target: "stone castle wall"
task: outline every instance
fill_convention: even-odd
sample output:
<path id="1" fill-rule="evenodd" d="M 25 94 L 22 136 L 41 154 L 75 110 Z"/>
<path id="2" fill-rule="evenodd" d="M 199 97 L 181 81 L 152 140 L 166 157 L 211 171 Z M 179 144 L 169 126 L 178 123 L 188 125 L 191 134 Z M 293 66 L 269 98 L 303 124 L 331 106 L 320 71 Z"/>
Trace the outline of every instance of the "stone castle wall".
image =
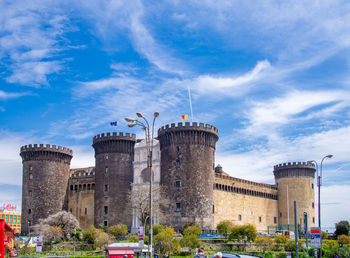
<path id="1" fill-rule="evenodd" d="M 121 133 L 114 133 L 112 134 L 108 133 L 95 136 L 93 139 L 93 147 L 95 150 L 95 190 L 94 221 L 95 227 L 102 223 L 107 227 L 121 223 L 126 224 L 130 229 L 132 222 L 132 212 L 129 198 L 133 179 L 134 146 L 136 141 L 136 135 L 125 134 Z"/>
<path id="2" fill-rule="evenodd" d="M 62 210 L 67 209 L 67 189 L 70 170 L 70 163 L 72 156 L 72 151 L 64 147 L 53 145 L 34 144 L 21 147 L 20 157 L 22 157 L 23 169 L 22 200 L 22 216 L 21 227 L 24 234 L 28 234 L 28 225 L 30 226 L 38 223 L 39 219 L 43 219 Z"/>
<path id="3" fill-rule="evenodd" d="M 72 213 L 78 220 L 81 228 L 87 230 L 90 226 L 94 224 L 94 204 L 95 182 L 95 167 L 88 167 L 90 168 L 76 169 L 71 169 L 71 172 L 69 180 L 68 201 L 68 211 Z"/>
<path id="4" fill-rule="evenodd" d="M 195 223 L 204 229 L 209 230 L 214 229 L 214 216 L 213 212 L 214 200 L 214 193 L 213 188 L 214 180 L 215 144 L 218 139 L 217 130 L 214 126 L 200 124 L 180 123 L 177 125 L 173 124 L 160 128 L 158 132 L 158 139 L 160 143 L 161 157 L 161 184 L 165 189 L 165 194 L 164 198 L 168 198 L 170 206 L 166 208 L 169 215 L 166 222 L 178 230 L 183 228 L 186 223 Z"/>
<path id="5" fill-rule="evenodd" d="M 160 184 L 164 192 L 161 198 L 166 198 L 170 204 L 162 208 L 166 215 L 158 222 L 172 226 L 177 230 L 181 230 L 186 223 L 195 223 L 205 230 L 213 230 L 222 220 L 230 220 L 235 224 L 253 223 L 259 231 L 266 231 L 268 227 L 288 224 L 288 209 L 289 211 L 289 224 L 294 224 L 293 201 L 297 201 L 298 212 L 297 217 L 298 223 L 302 224 L 303 213 L 308 212 L 309 226 L 315 226 L 314 179 L 315 169 L 312 163 L 284 163 L 274 167 L 275 185 L 263 184 L 229 176 L 219 166 L 214 170 L 216 143 L 218 139 L 218 131 L 214 126 L 195 123 L 165 125 L 158 130 L 160 153 L 155 149 L 154 157 L 160 159 L 160 163 L 155 162 L 155 166 L 160 166 Z M 146 158 L 143 148 L 137 157 L 134 157 L 136 138 L 135 134 L 107 133 L 94 136 L 92 145 L 95 151 L 95 168 L 69 169 L 72 151 L 66 148 L 47 145 L 36 145 L 22 146 L 20 154 L 23 161 L 22 212 L 22 228 L 24 233 L 28 233 L 28 221 L 33 225 L 43 218 L 62 210 L 67 210 L 77 217 L 82 228 L 86 229 L 93 223 L 96 227 L 103 223 L 105 227 L 121 223 L 126 224 L 130 230 L 132 223 L 132 214 L 130 194 L 132 184 L 147 183 L 148 174 L 142 157 Z M 139 170 L 134 182 L 133 165 Z"/>
<path id="6" fill-rule="evenodd" d="M 303 214 L 305 211 L 308 215 L 308 226 L 311 227 L 315 226 L 315 207 L 314 184 L 315 168 L 312 163 L 304 162 L 285 163 L 274 166 L 274 170 L 275 180 L 278 187 L 278 194 L 279 198 L 278 202 L 279 212 L 278 214 L 280 223 L 282 225 L 288 224 L 288 212 L 289 214 L 289 224 L 294 225 L 294 199 L 297 203 L 297 223 L 303 225 Z M 288 197 L 286 196 L 288 191 Z"/>
<path id="7" fill-rule="evenodd" d="M 259 232 L 266 232 L 268 226 L 274 225 L 278 226 L 278 221 L 277 216 L 278 212 L 277 189 L 274 185 L 263 184 L 236 178 L 216 173 L 215 177 L 214 194 L 215 211 L 214 216 L 214 224 L 215 226 L 224 220 L 229 220 L 235 225 L 243 225 L 249 223 L 255 225 Z"/>

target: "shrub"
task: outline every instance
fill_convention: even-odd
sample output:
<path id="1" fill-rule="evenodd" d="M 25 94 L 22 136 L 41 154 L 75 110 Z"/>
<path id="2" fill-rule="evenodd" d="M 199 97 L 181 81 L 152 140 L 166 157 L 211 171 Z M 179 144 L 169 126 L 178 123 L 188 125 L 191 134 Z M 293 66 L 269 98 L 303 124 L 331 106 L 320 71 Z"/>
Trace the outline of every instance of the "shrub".
<path id="1" fill-rule="evenodd" d="M 255 243 L 260 247 L 259 249 L 265 253 L 268 250 L 272 249 L 273 242 L 271 238 L 269 237 L 258 237 L 255 239 Z"/>
<path id="2" fill-rule="evenodd" d="M 345 235 L 342 235 L 338 236 L 338 242 L 340 245 L 349 244 L 350 244 L 350 236 Z"/>
<path id="3" fill-rule="evenodd" d="M 323 253 L 325 257 L 334 257 L 337 253 L 338 255 L 338 245 L 337 241 L 333 240 L 331 240 L 327 242 L 322 246 L 322 253 Z"/>
<path id="4" fill-rule="evenodd" d="M 130 235 L 128 239 L 129 242 L 138 242 L 139 240 L 138 239 L 138 235 Z"/>
<path id="5" fill-rule="evenodd" d="M 119 224 L 115 225 L 108 227 L 107 232 L 112 235 L 117 239 L 119 240 L 124 237 L 128 234 L 128 230 L 127 225 L 123 224 Z"/>
<path id="6" fill-rule="evenodd" d="M 283 244 L 283 245 L 287 243 L 288 242 L 288 238 L 285 236 L 281 235 L 277 235 L 274 239 L 274 242 L 277 244 Z"/>

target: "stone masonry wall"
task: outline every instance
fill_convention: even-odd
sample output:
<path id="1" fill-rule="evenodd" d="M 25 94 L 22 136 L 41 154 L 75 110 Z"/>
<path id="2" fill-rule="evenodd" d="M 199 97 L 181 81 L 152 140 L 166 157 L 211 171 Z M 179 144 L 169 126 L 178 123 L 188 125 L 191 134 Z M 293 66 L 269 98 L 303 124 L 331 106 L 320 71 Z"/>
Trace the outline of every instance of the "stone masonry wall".
<path id="1" fill-rule="evenodd" d="M 69 181 L 68 200 L 68 210 L 77 218 L 82 229 L 87 230 L 90 226 L 94 224 L 94 204 L 95 182 L 95 176 L 94 167 L 88 167 L 90 168 L 75 169 L 71 170 L 71 173 Z"/>
<path id="2" fill-rule="evenodd" d="M 215 145 L 218 138 L 216 128 L 208 125 L 194 123 L 191 125 L 187 122 L 184 127 L 181 122 L 177 125 L 173 124 L 170 126 L 162 127 L 158 132 L 158 138 L 160 142 L 161 156 L 161 185 L 165 187 L 166 192 L 164 198 L 168 198 L 170 202 L 170 207 L 165 207 L 168 214 L 166 223 L 171 225 L 177 230 L 182 229 L 186 223 L 195 223 L 205 230 L 209 230 L 214 229 L 214 218 L 213 214 L 214 196 L 213 186 L 214 180 L 214 165 Z"/>
<path id="3" fill-rule="evenodd" d="M 96 227 L 102 222 L 106 228 L 107 227 L 121 223 L 126 224 L 130 230 L 132 222 L 132 213 L 129 196 L 133 179 L 133 168 L 132 163 L 134 159 L 134 147 L 136 140 L 136 136 L 134 135 L 120 133 L 119 135 L 103 134 L 95 136 L 93 142 L 93 146 L 95 150 L 95 160 L 96 164 L 95 169 L 95 192 L 94 223 Z"/>
<path id="4" fill-rule="evenodd" d="M 235 225 L 243 225 L 249 223 L 255 225 L 259 232 L 267 232 L 267 227 L 271 225 L 278 225 L 278 212 L 277 191 L 276 187 L 271 185 L 257 183 L 225 176 L 216 176 L 215 179 L 214 202 L 215 206 L 214 221 L 215 226 L 223 220 L 230 220 Z"/>
<path id="5" fill-rule="evenodd" d="M 72 151 L 65 148 L 56 149 L 56 146 L 42 145 L 30 145 L 28 146 L 22 146 L 20 155 L 21 155 L 23 162 L 23 173 L 22 196 L 22 220 L 21 225 L 23 234 L 28 234 L 28 224 L 31 226 L 37 224 L 40 219 L 44 219 L 51 215 L 63 210 L 67 210 L 67 195 L 66 197 L 69 176 L 70 172 L 70 161 L 72 157 Z"/>

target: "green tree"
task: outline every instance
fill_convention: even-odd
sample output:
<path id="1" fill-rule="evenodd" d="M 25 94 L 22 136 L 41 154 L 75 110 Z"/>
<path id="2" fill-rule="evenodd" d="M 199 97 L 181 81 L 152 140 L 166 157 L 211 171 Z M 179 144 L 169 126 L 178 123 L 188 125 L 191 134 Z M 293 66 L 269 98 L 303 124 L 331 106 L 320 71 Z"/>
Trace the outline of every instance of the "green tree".
<path id="1" fill-rule="evenodd" d="M 85 231 L 83 231 L 83 240 L 89 243 L 93 243 L 95 248 L 100 248 L 106 244 L 107 244 L 108 240 L 108 237 L 106 233 L 101 230 L 96 228 L 92 225 L 91 225 L 89 229 Z"/>
<path id="2" fill-rule="evenodd" d="M 155 224 L 153 225 L 152 226 L 152 230 L 153 236 L 154 236 L 161 232 L 164 228 L 164 226 L 160 224 Z"/>
<path id="3" fill-rule="evenodd" d="M 245 224 L 247 225 L 241 225 L 233 226 L 230 231 L 229 238 L 231 240 L 241 240 L 254 241 L 257 236 L 257 231 L 254 225 L 250 224 Z"/>
<path id="4" fill-rule="evenodd" d="M 334 226 L 336 226 L 336 230 L 335 233 L 337 236 L 344 235 L 349 235 L 350 226 L 348 221 L 340 221 Z"/>
<path id="5" fill-rule="evenodd" d="M 230 229 L 233 225 L 231 221 L 227 220 L 223 220 L 225 221 L 221 221 L 217 226 L 217 229 L 219 234 L 227 236 L 228 232 L 229 234 Z"/>
<path id="6" fill-rule="evenodd" d="M 202 233 L 202 229 L 199 226 L 195 225 L 190 225 L 192 226 L 188 226 L 183 230 L 183 234 L 184 236 L 189 235 L 196 235 L 197 237 Z"/>
<path id="7" fill-rule="evenodd" d="M 324 239 L 328 239 L 328 233 L 324 231 L 321 231 L 321 239 L 323 240 Z"/>
<path id="8" fill-rule="evenodd" d="M 188 247 L 192 250 L 201 246 L 202 246 L 202 242 L 199 238 L 199 234 L 203 233 L 202 232 L 201 228 L 199 226 L 195 225 L 189 225 L 191 226 L 187 226 L 183 231 L 183 237 L 180 241 L 180 245 L 183 247 Z"/>
<path id="9" fill-rule="evenodd" d="M 161 242 L 161 250 L 160 248 L 161 255 L 165 255 L 176 254 L 181 251 L 180 250 L 180 242 L 179 240 L 174 238 L 173 235 L 176 233 L 174 229 L 170 226 L 166 226 L 154 237 L 154 241 L 156 249 L 156 252 L 158 252 L 158 242 Z"/>
<path id="10" fill-rule="evenodd" d="M 111 226 L 110 226 L 107 230 L 108 233 L 113 235 L 115 238 L 119 240 L 126 236 L 128 234 L 128 230 L 127 225 L 123 224 L 119 224 Z"/>

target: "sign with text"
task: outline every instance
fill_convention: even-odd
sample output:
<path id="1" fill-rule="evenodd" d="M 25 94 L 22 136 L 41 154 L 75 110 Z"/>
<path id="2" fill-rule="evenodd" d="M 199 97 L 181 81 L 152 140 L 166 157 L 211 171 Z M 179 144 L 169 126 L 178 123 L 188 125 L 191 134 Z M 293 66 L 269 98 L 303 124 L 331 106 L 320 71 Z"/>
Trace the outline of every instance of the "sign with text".
<path id="1" fill-rule="evenodd" d="M 143 228 L 141 225 L 138 229 L 139 244 L 139 248 L 143 248 L 144 246 L 144 241 Z"/>
<path id="2" fill-rule="evenodd" d="M 310 236 L 311 241 L 310 242 L 310 247 L 313 248 L 321 248 L 321 229 L 318 227 L 312 227 L 310 233 L 311 233 Z"/>

